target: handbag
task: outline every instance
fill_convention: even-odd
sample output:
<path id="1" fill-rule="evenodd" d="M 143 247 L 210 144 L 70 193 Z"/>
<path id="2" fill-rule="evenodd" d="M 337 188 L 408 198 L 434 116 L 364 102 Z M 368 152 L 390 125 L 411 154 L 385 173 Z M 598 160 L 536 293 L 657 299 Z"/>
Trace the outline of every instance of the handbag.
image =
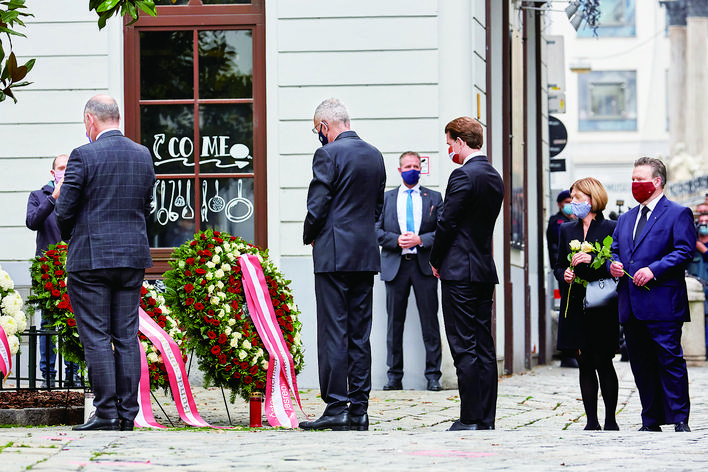
<path id="1" fill-rule="evenodd" d="M 604 307 L 609 305 L 617 300 L 617 290 L 618 280 L 614 278 L 605 278 L 589 282 L 586 287 L 586 293 L 583 303 L 584 309 L 593 308 L 597 308 Z"/>

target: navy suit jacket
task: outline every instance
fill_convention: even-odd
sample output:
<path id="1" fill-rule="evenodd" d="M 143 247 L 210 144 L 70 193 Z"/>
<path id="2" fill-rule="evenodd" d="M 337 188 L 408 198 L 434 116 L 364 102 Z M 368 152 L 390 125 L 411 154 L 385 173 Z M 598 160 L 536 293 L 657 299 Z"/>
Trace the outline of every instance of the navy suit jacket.
<path id="1" fill-rule="evenodd" d="M 43 186 L 42 189 L 31 192 L 28 200 L 26 218 L 26 225 L 30 230 L 37 231 L 36 242 L 36 256 L 40 256 L 50 245 L 59 243 L 62 240 L 55 213 L 55 201 L 52 196 L 54 188 L 53 181 L 52 183 Z"/>
<path id="2" fill-rule="evenodd" d="M 385 193 L 383 211 L 377 222 L 376 227 L 378 242 L 381 247 L 381 280 L 386 281 L 392 281 L 396 276 L 399 270 L 402 250 L 398 243 L 398 238 L 401 234 L 397 210 L 399 186 Z M 432 276 L 432 271 L 429 263 L 430 255 L 438 220 L 442 212 L 443 207 L 442 196 L 439 192 L 421 186 L 422 211 L 420 228 L 418 234 L 422 245 L 417 247 L 417 260 L 423 274 Z"/>
<path id="3" fill-rule="evenodd" d="M 461 281 L 487 283 L 499 283 L 492 253 L 492 239 L 494 226 L 500 211 L 504 195 L 504 184 L 500 175 L 483 155 L 477 155 L 452 172 L 448 182 L 442 215 L 438 222 L 435 238 L 430 258 L 430 264 L 438 270 L 441 280 Z"/>
<path id="4" fill-rule="evenodd" d="M 149 213 L 155 176 L 149 150 L 125 137 L 117 130 L 106 131 L 97 141 L 72 150 L 60 194 L 56 204 L 56 213 L 63 240 L 68 240 L 67 272 L 112 268 L 126 268 L 143 269 L 152 266 L 145 219 Z"/>
<path id="5" fill-rule="evenodd" d="M 313 158 L 313 178 L 309 187 L 307 202 L 308 212 L 304 221 L 303 244 L 314 243 L 313 251 L 314 273 L 346 271 L 378 272 L 381 268 L 375 225 L 382 210 L 386 176 L 383 158 L 378 149 L 360 139 L 354 131 L 349 130 L 339 134 L 334 141 L 317 149 Z"/>
<path id="6" fill-rule="evenodd" d="M 690 321 L 684 272 L 691 260 L 696 243 L 696 234 L 691 210 L 675 203 L 662 196 L 648 220 L 636 243 L 633 242 L 634 225 L 641 205 L 637 205 L 629 211 L 620 216 L 613 235 L 612 251 L 614 260 L 622 263 L 626 271 L 631 275 L 643 267 L 649 267 L 656 278 L 645 285 L 649 290 L 634 285 L 629 277 L 623 275 L 618 286 L 620 323 L 626 322 L 631 312 L 638 320 L 653 321 Z"/>

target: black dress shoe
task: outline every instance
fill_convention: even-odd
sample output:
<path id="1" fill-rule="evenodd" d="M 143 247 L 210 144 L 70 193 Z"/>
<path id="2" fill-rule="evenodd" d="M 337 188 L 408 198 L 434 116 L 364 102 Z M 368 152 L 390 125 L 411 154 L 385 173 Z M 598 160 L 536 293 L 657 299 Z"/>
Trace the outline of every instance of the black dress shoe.
<path id="1" fill-rule="evenodd" d="M 120 419 L 120 426 L 119 430 L 122 431 L 133 431 L 134 429 L 134 421 L 132 420 Z"/>
<path id="2" fill-rule="evenodd" d="M 442 388 L 438 380 L 428 380 L 427 386 L 427 390 L 432 391 L 440 391 L 443 389 Z"/>
<path id="3" fill-rule="evenodd" d="M 328 416 L 324 415 L 314 421 L 303 422 L 298 426 L 302 429 L 307 430 L 319 430 L 330 429 L 334 431 L 348 431 L 350 428 L 350 417 L 348 412 L 344 412 L 340 414 Z"/>
<path id="4" fill-rule="evenodd" d="M 386 391 L 401 390 L 403 389 L 402 384 L 401 382 L 389 382 L 383 386 L 383 390 Z"/>
<path id="5" fill-rule="evenodd" d="M 487 425 L 483 423 L 472 423 L 468 424 L 464 423 L 460 420 L 456 420 L 447 431 L 453 431 L 476 430 L 494 430 L 494 425 Z"/>
<path id="6" fill-rule="evenodd" d="M 599 423 L 595 423 L 597 424 L 589 424 L 583 429 L 586 431 L 597 431 L 602 430 L 602 429 Z"/>
<path id="7" fill-rule="evenodd" d="M 686 422 L 680 422 L 675 424 L 675 432 L 691 432 L 691 430 L 689 426 Z"/>
<path id="8" fill-rule="evenodd" d="M 620 429 L 617 423 L 616 422 L 610 423 L 609 423 L 606 421 L 603 428 L 606 431 L 619 431 Z"/>
<path id="9" fill-rule="evenodd" d="M 662 431 L 660 426 L 650 426 L 644 425 L 637 431 L 661 432 Z"/>
<path id="10" fill-rule="evenodd" d="M 368 431 L 369 427 L 369 421 L 368 414 L 364 413 L 363 415 L 350 415 L 350 430 L 355 431 Z"/>
<path id="11" fill-rule="evenodd" d="M 73 427 L 72 429 L 76 431 L 103 430 L 112 430 L 116 431 L 119 430 L 120 424 L 119 419 L 115 418 L 109 419 L 100 418 L 99 416 L 95 415 L 86 422 L 86 423 L 79 425 Z"/>

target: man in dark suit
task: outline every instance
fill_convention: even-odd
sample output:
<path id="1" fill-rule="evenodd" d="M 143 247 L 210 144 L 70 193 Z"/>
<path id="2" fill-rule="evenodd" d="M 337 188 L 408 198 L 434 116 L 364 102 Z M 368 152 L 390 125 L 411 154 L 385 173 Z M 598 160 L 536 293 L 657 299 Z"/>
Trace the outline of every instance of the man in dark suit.
<path id="1" fill-rule="evenodd" d="M 70 240 L 67 255 L 68 289 L 87 363 L 90 383 L 95 395 L 96 414 L 87 423 L 74 427 L 75 430 L 131 430 L 138 411 L 137 393 L 140 376 L 140 352 L 138 342 L 138 309 L 145 268 L 152 266 L 145 221 L 150 209 L 151 193 L 155 178 L 150 152 L 144 147 L 123 136 L 118 128 L 120 116 L 118 106 L 113 98 L 99 94 L 88 101 L 84 111 L 84 122 L 90 143 L 73 150 L 70 156 L 56 210 L 57 218 L 63 239 Z"/>
<path id="2" fill-rule="evenodd" d="M 503 180 L 482 152 L 483 132 L 481 124 L 471 117 L 460 117 L 447 124 L 445 130 L 451 160 L 462 167 L 454 170 L 449 177 L 442 216 L 439 220 L 430 259 L 433 273 L 441 279 L 443 313 L 447 337 L 457 373 L 461 404 L 460 418 L 448 430 L 494 430 L 498 379 L 495 348 L 492 333 L 492 302 L 494 287 L 498 280 L 492 253 L 492 235 L 504 196 Z"/>
<path id="3" fill-rule="evenodd" d="M 360 139 L 356 133 L 350 130 L 350 120 L 346 108 L 337 98 L 323 101 L 315 110 L 313 132 L 317 133 L 323 146 L 316 151 L 313 158 L 313 178 L 309 187 L 303 242 L 313 246 L 317 315 L 318 361 L 321 396 L 327 405 L 322 417 L 317 420 L 299 424 L 302 429 L 368 430 L 368 400 L 371 387 L 371 352 L 369 340 L 372 317 L 372 291 L 374 274 L 380 270 L 380 264 L 375 225 L 382 208 L 386 176 L 382 155 L 376 148 Z"/>
<path id="4" fill-rule="evenodd" d="M 31 230 L 37 232 L 35 256 L 40 256 L 51 245 L 58 244 L 61 240 L 60 232 L 54 211 L 57 199 L 59 198 L 64 174 L 69 157 L 64 154 L 58 156 L 53 160 L 51 174 L 52 180 L 41 188 L 30 193 L 28 200 L 26 216 L 26 226 Z M 56 372 L 55 361 L 56 357 L 51 334 L 42 334 L 38 340 L 40 353 L 40 369 L 44 380 L 40 388 L 54 388 Z M 65 374 L 63 387 L 79 387 L 82 383 L 79 373 L 79 365 L 65 360 Z M 42 310 L 41 327 L 43 332 L 51 326 L 51 319 L 45 317 Z"/>
<path id="5" fill-rule="evenodd" d="M 439 192 L 420 186 L 419 181 L 422 160 L 417 152 L 407 151 L 399 157 L 399 170 L 404 184 L 385 193 L 383 211 L 376 225 L 378 241 L 381 246 L 381 278 L 385 281 L 388 322 L 387 327 L 387 351 L 388 383 L 384 385 L 383 390 L 401 390 L 403 373 L 403 333 L 410 290 L 413 285 L 417 304 L 426 354 L 425 374 L 427 381 L 427 390 L 441 391 L 441 344 L 438 314 L 437 278 L 433 276 L 429 261 L 431 249 L 439 216 L 442 211 L 442 198 Z"/>
<path id="6" fill-rule="evenodd" d="M 688 420 L 690 407 L 687 370 L 681 346 L 682 323 L 690 320 L 684 272 L 691 260 L 696 244 L 696 234 L 691 210 L 667 199 L 662 193 L 667 180 L 665 165 L 658 159 L 643 157 L 635 161 L 632 177 L 632 194 L 640 204 L 619 217 L 613 236 L 612 252 L 615 262 L 610 264 L 610 275 L 621 278 L 618 287 L 620 321 L 623 325 L 629 358 L 642 405 L 642 431 L 661 431 L 660 424 L 674 424 L 677 432 L 689 432 Z M 626 271 L 630 277 L 624 277 Z"/>

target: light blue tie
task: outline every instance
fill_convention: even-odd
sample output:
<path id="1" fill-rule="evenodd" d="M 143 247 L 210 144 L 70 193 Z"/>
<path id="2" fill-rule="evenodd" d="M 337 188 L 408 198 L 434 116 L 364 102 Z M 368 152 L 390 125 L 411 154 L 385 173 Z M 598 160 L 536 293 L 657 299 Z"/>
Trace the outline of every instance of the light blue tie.
<path id="1" fill-rule="evenodd" d="M 406 227 L 407 231 L 413 232 L 415 231 L 415 227 L 413 211 L 413 202 L 412 197 L 413 189 L 407 190 L 408 194 L 407 202 L 406 221 Z"/>

